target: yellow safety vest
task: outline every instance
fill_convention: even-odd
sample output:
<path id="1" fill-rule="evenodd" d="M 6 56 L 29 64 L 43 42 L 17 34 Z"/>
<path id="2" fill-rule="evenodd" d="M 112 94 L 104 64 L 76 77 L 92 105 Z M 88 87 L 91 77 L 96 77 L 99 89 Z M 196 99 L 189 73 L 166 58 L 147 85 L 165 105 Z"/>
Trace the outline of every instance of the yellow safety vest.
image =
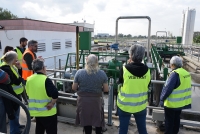
<path id="1" fill-rule="evenodd" d="M 23 92 L 23 88 L 22 83 L 19 85 L 12 84 L 12 87 L 14 91 L 17 95 L 22 93 Z M 18 69 L 14 66 L 10 66 L 10 67 L 12 71 L 15 75 L 18 79 L 20 75 L 18 73 Z M 3 62 L 1 65 L 1 66 L 8 65 L 7 63 Z"/>
<path id="2" fill-rule="evenodd" d="M 151 75 L 150 74 L 150 70 L 148 70 L 146 74 L 141 77 L 139 77 L 135 76 L 128 71 L 124 66 L 123 69 L 123 77 L 124 81 L 123 85 L 119 91 L 117 101 L 117 106 L 122 110 L 126 112 L 133 113 L 139 112 L 145 109 L 147 105 L 148 87 L 150 80 Z"/>
<path id="3" fill-rule="evenodd" d="M 178 108 L 183 107 L 187 105 L 191 104 L 192 100 L 191 99 L 191 77 L 190 73 L 185 70 L 186 69 L 180 68 L 175 70 L 171 71 L 174 72 L 175 72 L 179 74 L 180 84 L 180 86 L 173 90 L 173 91 L 169 96 L 164 102 L 164 106 L 170 108 Z"/>
<path id="4" fill-rule="evenodd" d="M 23 55 L 19 49 L 19 48 L 16 47 L 15 49 L 16 49 L 18 57 L 18 59 L 21 65 L 22 61 Z"/>
<path id="5" fill-rule="evenodd" d="M 47 76 L 40 74 L 34 74 L 27 78 L 26 86 L 26 90 L 27 94 L 29 97 L 29 105 L 28 103 L 29 109 L 28 107 L 31 116 L 38 117 L 45 117 L 55 115 L 57 113 L 56 106 L 56 105 L 50 110 L 47 109 L 46 106 L 50 101 L 51 103 L 51 98 L 49 97 L 48 96 L 46 92 L 45 83 Z"/>

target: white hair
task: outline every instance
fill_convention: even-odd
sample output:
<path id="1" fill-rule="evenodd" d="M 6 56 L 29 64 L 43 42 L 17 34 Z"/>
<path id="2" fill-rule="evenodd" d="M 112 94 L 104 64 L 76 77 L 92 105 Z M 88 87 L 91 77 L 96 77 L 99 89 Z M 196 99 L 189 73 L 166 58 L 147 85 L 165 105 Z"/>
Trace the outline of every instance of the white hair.
<path id="1" fill-rule="evenodd" d="M 98 64 L 98 60 L 96 56 L 93 54 L 91 54 L 87 57 L 86 64 L 85 68 L 88 74 L 94 74 L 98 72 L 99 70 Z"/>
<path id="2" fill-rule="evenodd" d="M 6 53 L 5 54 L 3 58 L 4 62 L 5 62 L 9 65 L 12 65 L 14 61 L 17 57 L 17 53 L 14 51 L 9 51 Z"/>
<path id="3" fill-rule="evenodd" d="M 183 65 L 182 59 L 178 56 L 173 56 L 170 61 L 170 64 L 173 65 L 178 68 L 182 67 Z"/>
<path id="4" fill-rule="evenodd" d="M 130 47 L 129 54 L 132 60 L 132 61 L 141 63 L 144 57 L 145 51 L 145 50 L 143 46 L 139 44 L 134 44 L 136 45 L 133 45 Z"/>

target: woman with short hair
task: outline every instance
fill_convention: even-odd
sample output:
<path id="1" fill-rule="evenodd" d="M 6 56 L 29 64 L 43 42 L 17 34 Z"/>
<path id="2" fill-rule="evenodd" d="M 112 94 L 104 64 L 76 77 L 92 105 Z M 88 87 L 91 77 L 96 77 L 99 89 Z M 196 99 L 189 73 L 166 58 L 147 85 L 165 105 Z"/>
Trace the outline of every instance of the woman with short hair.
<path id="1" fill-rule="evenodd" d="M 122 68 L 120 72 L 119 83 L 123 84 L 122 85 L 121 89 L 119 89 L 117 102 L 119 119 L 120 123 L 119 130 L 119 134 L 127 134 L 128 130 L 129 122 L 132 114 L 134 115 L 138 130 L 139 134 L 147 134 L 146 125 L 146 112 L 147 100 L 148 86 L 150 82 L 150 71 L 146 65 L 142 63 L 143 57 L 144 59 L 145 50 L 143 46 L 136 44 L 130 47 L 129 54 L 130 60 L 129 58 L 129 63 Z"/>
<path id="2" fill-rule="evenodd" d="M 74 81 L 72 87 L 73 90 L 78 90 L 77 95 L 78 93 L 77 108 L 76 125 L 80 124 L 83 128 L 84 127 L 85 134 L 91 134 L 92 132 L 92 127 L 93 125 L 96 129 L 96 134 L 101 134 L 102 132 L 102 128 L 104 125 L 104 118 L 102 104 L 102 91 L 104 92 L 108 92 L 108 88 L 107 77 L 104 71 L 100 70 L 98 66 L 98 60 L 96 56 L 92 54 L 91 54 L 87 57 L 86 61 L 86 65 L 85 69 L 79 69 L 75 75 Z"/>

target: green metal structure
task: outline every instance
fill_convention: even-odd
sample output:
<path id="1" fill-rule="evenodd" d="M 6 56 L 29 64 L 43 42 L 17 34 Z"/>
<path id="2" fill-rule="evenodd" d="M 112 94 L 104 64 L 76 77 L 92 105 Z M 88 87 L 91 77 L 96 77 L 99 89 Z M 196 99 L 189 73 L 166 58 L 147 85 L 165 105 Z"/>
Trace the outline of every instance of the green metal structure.
<path id="1" fill-rule="evenodd" d="M 183 56 L 185 55 L 184 50 L 182 46 L 182 44 L 176 44 L 160 43 L 155 44 L 157 45 L 152 45 L 153 49 L 158 52 L 161 57 L 164 58 L 171 58 L 173 56 L 178 55 Z"/>

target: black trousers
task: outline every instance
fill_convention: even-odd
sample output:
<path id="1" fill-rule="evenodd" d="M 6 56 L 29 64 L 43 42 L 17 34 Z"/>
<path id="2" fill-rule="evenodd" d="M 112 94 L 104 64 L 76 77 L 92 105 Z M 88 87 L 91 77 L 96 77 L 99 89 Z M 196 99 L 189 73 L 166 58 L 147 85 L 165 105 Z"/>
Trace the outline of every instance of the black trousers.
<path id="1" fill-rule="evenodd" d="M 44 134 L 46 130 L 46 134 L 57 134 L 57 114 L 54 114 L 56 115 L 45 117 L 35 117 L 36 119 L 36 125 L 35 134 Z"/>
<path id="2" fill-rule="evenodd" d="M 85 134 L 92 134 L 92 126 L 84 126 Z M 96 127 L 95 130 L 96 134 L 102 134 L 102 127 Z"/>
<path id="3" fill-rule="evenodd" d="M 182 110 L 176 110 L 168 108 L 164 108 L 165 114 L 165 134 L 178 134 L 180 125 L 180 115 Z"/>

